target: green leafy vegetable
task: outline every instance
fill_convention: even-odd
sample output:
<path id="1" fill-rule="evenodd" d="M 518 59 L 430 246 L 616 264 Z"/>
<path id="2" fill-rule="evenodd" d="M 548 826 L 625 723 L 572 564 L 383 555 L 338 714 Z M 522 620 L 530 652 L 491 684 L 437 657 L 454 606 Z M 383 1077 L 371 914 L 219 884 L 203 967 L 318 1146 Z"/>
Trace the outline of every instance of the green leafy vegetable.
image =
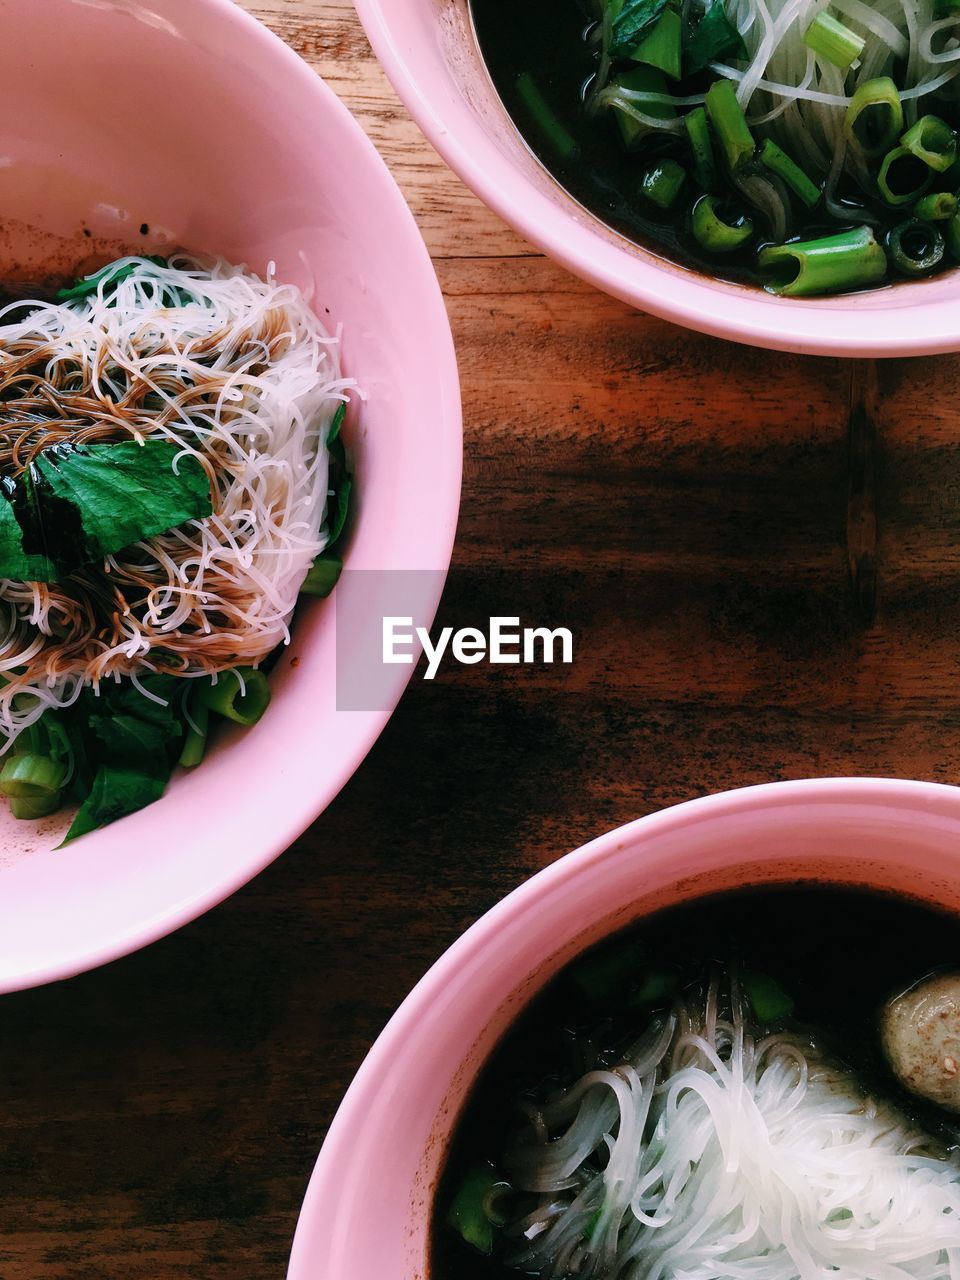
<path id="1" fill-rule="evenodd" d="M 774 977 L 759 971 L 747 970 L 743 973 L 742 985 L 757 1018 L 762 1022 L 775 1021 L 789 1016 L 794 1011 L 794 1000 Z"/>
<path id="2" fill-rule="evenodd" d="M 321 598 L 328 597 L 339 580 L 342 570 L 342 559 L 325 550 L 316 557 L 301 587 L 301 593 Z"/>
<path id="3" fill-rule="evenodd" d="M 652 66 L 660 70 L 673 79 L 679 79 L 681 74 L 681 64 L 682 24 L 680 15 L 669 6 L 629 56 L 632 61 Z"/>
<path id="4" fill-rule="evenodd" d="M 71 286 L 58 291 L 57 298 L 62 301 L 81 299 L 96 294 L 102 283 L 105 291 L 117 285 L 130 276 L 137 268 L 137 262 L 128 262 L 124 265 L 109 264 L 100 270 L 88 276 L 79 279 Z M 159 267 L 168 266 L 167 260 L 161 257 L 148 255 L 144 258 L 137 260 L 150 262 Z"/>
<path id="5" fill-rule="evenodd" d="M 188 520 L 210 516 L 212 508 L 208 478 L 199 462 L 168 441 L 148 439 L 83 445 L 59 444 L 46 448 L 17 480 L 4 479 L 0 504 L 0 577 L 32 581 L 55 581 L 83 565 L 119 551 L 128 545 L 164 532 Z"/>
<path id="6" fill-rule="evenodd" d="M 615 17 L 613 18 L 609 51 L 612 58 L 628 57 L 642 37 L 659 19 L 667 7 L 667 0 L 623 0 Z"/>
<path id="7" fill-rule="evenodd" d="M 63 842 L 65 844 L 87 833 L 143 808 L 161 797 L 168 781 L 169 769 L 162 775 L 108 765 L 102 765 L 96 774 L 90 791 L 82 804 Z"/>
<path id="8" fill-rule="evenodd" d="M 697 25 L 684 50 L 685 72 L 691 74 L 701 71 L 711 63 L 728 57 L 736 59 L 747 57 L 747 50 L 739 31 L 727 16 L 723 0 L 714 0 Z"/>
<path id="9" fill-rule="evenodd" d="M 329 452 L 328 541 L 324 549 L 315 559 L 301 587 L 301 593 L 321 598 L 329 596 L 339 579 L 343 566 L 341 557 L 335 553 L 336 544 L 340 541 L 348 519 L 353 492 L 353 484 L 341 431 L 346 411 L 346 403 L 341 403 L 335 412 L 327 438 Z"/>
<path id="10" fill-rule="evenodd" d="M 571 978 L 591 1002 L 616 1001 L 625 993 L 643 971 L 646 962 L 644 949 L 632 940 L 624 941 L 619 940 L 591 952 L 577 963 L 571 971 Z"/>
<path id="11" fill-rule="evenodd" d="M 346 402 L 341 402 L 335 412 L 330 427 L 327 439 L 328 449 L 339 437 L 345 417 L 347 407 Z"/>
<path id="12" fill-rule="evenodd" d="M 57 566 L 43 553 L 29 553 L 24 550 L 24 532 L 19 523 L 13 504 L 17 491 L 16 482 L 5 476 L 0 482 L 0 577 L 18 581 L 51 582 L 57 579 Z"/>

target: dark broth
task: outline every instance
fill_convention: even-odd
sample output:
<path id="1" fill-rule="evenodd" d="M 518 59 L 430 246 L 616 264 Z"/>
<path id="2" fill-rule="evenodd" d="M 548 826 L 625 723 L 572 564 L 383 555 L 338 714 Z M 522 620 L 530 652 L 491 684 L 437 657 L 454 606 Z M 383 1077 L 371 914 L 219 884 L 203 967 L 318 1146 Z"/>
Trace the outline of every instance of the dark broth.
<path id="1" fill-rule="evenodd" d="M 798 885 L 742 889 L 661 911 L 588 953 L 595 957 L 630 942 L 659 969 L 675 967 L 681 977 L 733 959 L 775 978 L 797 1004 L 789 1025 L 814 1029 L 832 1058 L 848 1066 L 875 1096 L 890 1099 L 902 1112 L 950 1147 L 960 1144 L 960 1123 L 903 1090 L 885 1065 L 880 1047 L 877 1015 L 883 1000 L 933 969 L 960 966 L 960 919 L 920 903 L 867 890 L 828 886 Z M 601 1027 L 600 1040 L 616 1061 L 616 1046 L 643 1029 L 647 1015 L 634 1009 L 604 1017 L 570 977 L 570 965 L 539 994 L 500 1043 L 478 1078 L 458 1123 L 439 1184 L 432 1223 L 430 1280 L 516 1280 L 517 1273 L 470 1249 L 445 1222 L 447 1209 L 466 1167 L 477 1160 L 497 1160 L 514 1119 L 509 1101 L 548 1082 L 571 1084 L 585 1069 L 576 1060 L 576 1039 Z"/>
<path id="2" fill-rule="evenodd" d="M 691 235 L 687 203 L 682 196 L 672 211 L 661 212 L 641 195 L 642 175 L 650 162 L 671 154 L 689 164 L 685 140 L 673 141 L 662 135 L 646 138 L 637 150 L 626 149 L 611 110 L 591 117 L 584 108 L 585 87 L 596 73 L 596 56 L 583 36 L 597 15 L 594 6 L 581 0 L 469 0 L 480 50 L 499 96 L 530 149 L 566 190 L 601 220 L 636 243 L 672 261 L 715 278 L 753 284 L 763 283 L 755 267 L 757 243 L 731 253 L 710 254 Z M 866 200 L 858 190 L 841 187 L 837 195 L 851 210 L 849 224 L 827 217 L 818 206 L 809 212 L 793 201 L 794 220 L 787 241 L 812 239 L 861 225 L 860 211 L 867 205 L 882 225 L 875 230 L 878 241 L 908 216 L 903 207 L 891 210 L 878 200 Z M 576 150 L 565 157 L 546 133 L 517 87 L 521 77 L 530 75 L 562 127 L 576 143 Z M 924 98 L 925 111 L 938 112 L 957 126 L 956 109 L 937 98 Z M 703 91 L 709 82 L 704 76 L 685 79 L 684 90 Z M 762 244 L 763 216 L 754 213 L 756 219 Z M 887 283 L 905 279 L 891 270 Z M 950 265 L 946 254 L 942 268 Z"/>

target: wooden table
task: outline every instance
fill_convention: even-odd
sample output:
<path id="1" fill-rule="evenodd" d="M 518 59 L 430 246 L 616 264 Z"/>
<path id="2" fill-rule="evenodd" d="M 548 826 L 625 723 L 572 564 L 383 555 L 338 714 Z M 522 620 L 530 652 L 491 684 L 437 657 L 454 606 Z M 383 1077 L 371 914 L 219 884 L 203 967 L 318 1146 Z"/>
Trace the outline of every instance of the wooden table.
<path id="1" fill-rule="evenodd" d="M 960 361 L 948 358 L 871 365 L 777 356 L 700 337 L 628 310 L 547 263 L 479 204 L 437 158 L 386 85 L 348 0 L 249 0 L 248 7 L 311 62 L 345 100 L 382 152 L 411 204 L 436 262 L 458 345 L 464 390 L 466 462 L 460 534 L 441 620 L 458 627 L 504 613 L 574 629 L 573 668 L 446 667 L 435 683 L 415 682 L 375 750 L 329 811 L 281 860 L 218 910 L 148 951 L 76 980 L 3 1000 L 0 1033 L 0 1280 L 281 1280 L 307 1177 L 337 1103 L 369 1045 L 411 985 L 463 928 L 530 873 L 591 836 L 656 808 L 729 786 L 808 775 L 881 774 L 955 781 L 960 770 L 960 451 L 957 427 Z"/>

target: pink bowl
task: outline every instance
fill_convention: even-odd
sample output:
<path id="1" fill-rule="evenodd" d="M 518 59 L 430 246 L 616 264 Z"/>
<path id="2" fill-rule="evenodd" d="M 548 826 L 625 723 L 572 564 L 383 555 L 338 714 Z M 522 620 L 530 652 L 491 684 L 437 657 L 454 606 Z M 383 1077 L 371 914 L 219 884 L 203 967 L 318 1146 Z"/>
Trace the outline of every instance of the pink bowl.
<path id="1" fill-rule="evenodd" d="M 480 56 L 472 30 L 467 0 L 353 0 L 374 49 L 401 99 L 439 153 L 473 191 L 521 234 L 568 269 L 611 294 L 643 310 L 703 332 L 759 346 L 804 353 L 850 356 L 885 356 L 936 353 L 960 349 L 960 274 L 955 271 L 932 279 L 841 298 L 802 301 L 777 298 L 753 288 L 720 282 L 670 263 L 638 247 L 606 227 L 562 190 L 526 147 L 500 103 Z"/>
<path id="2" fill-rule="evenodd" d="M 431 570 L 426 610 L 434 610 L 451 552 L 459 500 L 461 423 L 455 356 L 442 298 L 417 226 L 373 147 L 333 93 L 279 40 L 227 0 L 46 0 L 41 4 L 1 0 L 0 278 L 18 272 L 29 278 L 50 261 L 68 267 L 90 249 L 120 243 L 160 250 L 169 243 L 221 254 L 261 271 L 273 260 L 280 278 L 316 288 L 315 305 L 331 326 L 343 324 L 343 363 L 368 396 L 351 410 L 346 437 L 355 454 L 360 507 L 346 563 L 350 569 Z M 380 733 L 411 669 L 400 666 L 378 712 L 337 712 L 334 659 L 336 601 L 355 589 L 348 575 L 332 599 L 307 609 L 276 672 L 272 707 L 254 730 L 226 737 L 199 769 L 174 781 L 163 801 L 58 853 L 51 825 L 0 820 L 0 991 L 36 984 L 96 965 L 156 939 L 228 896 L 292 842 L 343 786 Z"/>
<path id="3" fill-rule="evenodd" d="M 871 886 L 923 898 L 960 911 L 960 789 L 934 784 L 884 780 L 828 779 L 758 786 L 692 801 L 615 830 L 540 872 L 484 916 L 434 965 L 388 1024 L 355 1078 L 329 1131 L 308 1189 L 292 1251 L 288 1280 L 425 1280 L 427 1234 L 432 1194 L 451 1129 L 477 1071 L 517 1012 L 556 971 L 583 948 L 656 908 L 737 885 L 807 879 Z"/>

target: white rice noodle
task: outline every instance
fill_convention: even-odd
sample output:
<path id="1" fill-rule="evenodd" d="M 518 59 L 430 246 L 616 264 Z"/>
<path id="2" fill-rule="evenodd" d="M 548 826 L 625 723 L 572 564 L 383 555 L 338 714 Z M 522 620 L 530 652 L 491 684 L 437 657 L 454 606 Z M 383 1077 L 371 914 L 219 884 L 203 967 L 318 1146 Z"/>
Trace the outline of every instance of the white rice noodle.
<path id="1" fill-rule="evenodd" d="M 257 277 L 222 260 L 205 263 L 179 256 L 166 268 L 131 258 L 134 269 L 113 291 L 70 303 L 41 303 L 24 318 L 22 303 L 0 311 L 0 385 L 7 365 L 32 344 L 47 357 L 46 375 L 54 384 L 70 370 L 95 408 L 86 427 L 117 417 L 116 438 L 165 437 L 206 466 L 216 492 L 215 513 L 130 548 L 56 585 L 0 580 L 0 671 L 9 680 L 0 691 L 0 751 L 48 708 L 69 706 L 84 688 L 101 681 L 171 669 L 186 677 L 215 673 L 241 663 L 254 666 L 290 636 L 289 623 L 305 573 L 327 541 L 324 523 L 328 492 L 327 436 L 332 416 L 352 384 L 340 374 L 337 338 L 329 336 L 297 288 Z M 115 407 L 132 388 L 140 408 L 120 413 Z M 169 306 L 164 290 L 176 290 L 183 305 Z"/>
<path id="2" fill-rule="evenodd" d="M 744 37 L 748 58 L 711 63 L 711 72 L 735 81 L 738 98 L 759 138 L 772 137 L 818 180 L 825 179 L 835 161 L 845 113 L 857 88 L 870 79 L 895 72 L 908 123 L 924 112 L 937 111 L 937 98 L 960 73 L 960 24 L 955 15 L 937 20 L 932 0 L 745 0 L 724 0 L 728 16 Z M 865 41 L 863 56 L 845 73 L 813 53 L 803 38 L 813 19 L 827 8 Z M 855 181 L 864 175 L 851 148 L 844 162 L 844 172 Z M 644 107 L 642 96 L 630 103 L 636 110 Z"/>
<path id="3" fill-rule="evenodd" d="M 507 1155 L 514 1187 L 538 1197 L 535 1208 L 507 1227 L 510 1266 L 552 1280 L 815 1280 L 835 1275 L 845 1280 L 957 1280 L 960 1275 L 960 1160 L 941 1151 L 896 1113 L 872 1102 L 849 1076 L 826 1061 L 814 1046 L 777 1033 L 762 1038 L 745 1021 L 734 992 L 731 1018 L 718 1017 L 715 985 L 705 1001 L 683 1005 L 613 1070 L 594 1070 L 542 1109 L 525 1108 L 530 1120 Z"/>

